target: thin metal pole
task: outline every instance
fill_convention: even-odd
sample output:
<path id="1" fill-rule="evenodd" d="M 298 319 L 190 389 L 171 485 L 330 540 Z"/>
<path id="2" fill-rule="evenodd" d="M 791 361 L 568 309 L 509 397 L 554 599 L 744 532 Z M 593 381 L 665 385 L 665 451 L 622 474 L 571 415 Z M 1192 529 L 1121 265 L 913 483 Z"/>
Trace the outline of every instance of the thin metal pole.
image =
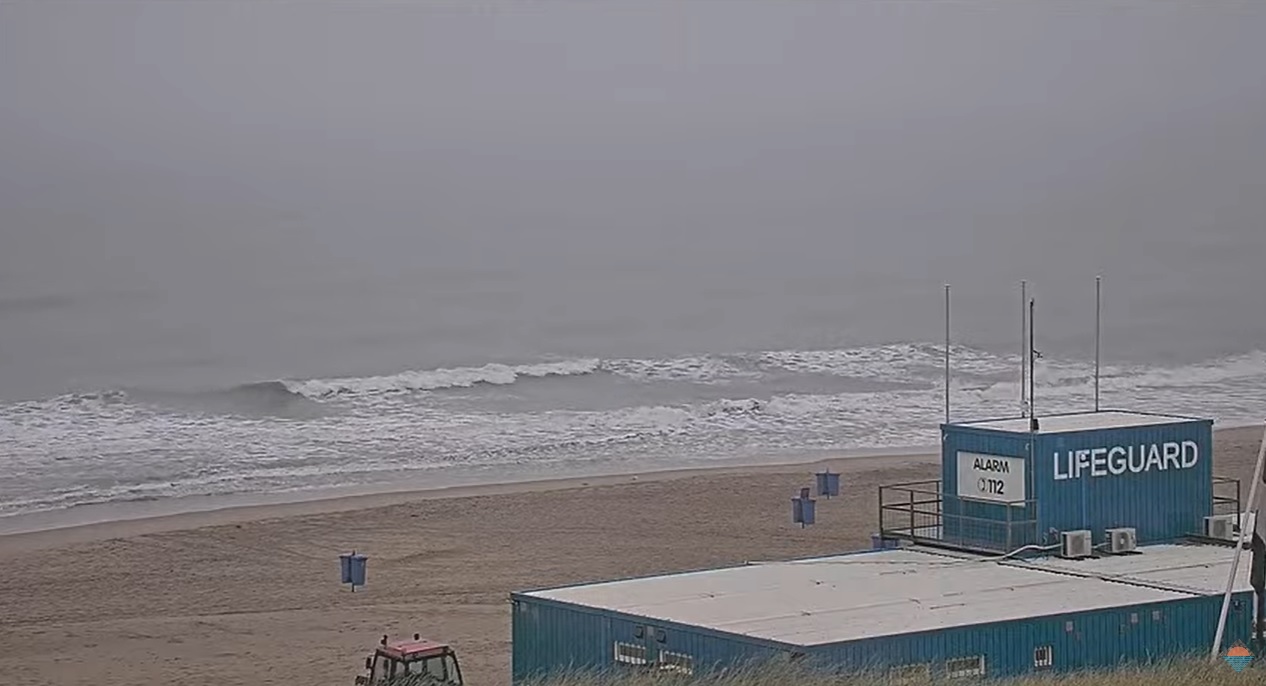
<path id="1" fill-rule="evenodd" d="M 1021 280 L 1021 299 L 1022 303 L 1021 314 L 1021 360 L 1020 398 L 1021 414 L 1022 417 L 1027 416 L 1028 411 L 1026 399 L 1027 391 L 1026 385 L 1027 381 L 1027 366 L 1028 354 L 1026 350 L 1027 330 L 1026 326 L 1027 316 L 1026 310 L 1027 306 L 1027 284 L 1026 280 Z"/>
<path id="2" fill-rule="evenodd" d="M 1035 359 L 1038 353 L 1035 347 L 1035 324 L 1034 319 L 1035 303 L 1035 299 L 1030 298 L 1029 303 L 1029 352 L 1028 350 L 1030 373 L 1029 375 L 1030 431 L 1038 431 L 1038 426 L 1036 417 L 1035 394 L 1035 378 L 1036 374 L 1035 365 Z"/>
<path id="3" fill-rule="evenodd" d="M 1094 386 L 1094 407 L 1096 413 L 1100 410 L 1100 397 L 1101 339 L 1101 277 L 1096 275 L 1096 310 L 1095 333 L 1095 363 Z"/>
<path id="4" fill-rule="evenodd" d="M 1237 576 L 1238 566 L 1245 543 L 1248 539 L 1248 528 L 1243 526 L 1242 513 L 1237 512 L 1236 517 L 1240 524 L 1240 535 L 1236 545 L 1226 589 L 1224 596 L 1219 619 L 1210 658 L 1214 662 L 1218 660 L 1235 583 Z M 1256 501 L 1258 485 L 1262 481 L 1263 465 L 1266 460 L 1266 431 L 1264 431 L 1249 496 L 1248 505 L 1250 511 L 1256 511 Z"/>
<path id="5" fill-rule="evenodd" d="M 945 406 L 945 422 L 947 425 L 950 421 L 950 343 L 951 337 L 950 330 L 950 285 L 946 283 L 945 288 L 945 396 L 944 400 Z"/>

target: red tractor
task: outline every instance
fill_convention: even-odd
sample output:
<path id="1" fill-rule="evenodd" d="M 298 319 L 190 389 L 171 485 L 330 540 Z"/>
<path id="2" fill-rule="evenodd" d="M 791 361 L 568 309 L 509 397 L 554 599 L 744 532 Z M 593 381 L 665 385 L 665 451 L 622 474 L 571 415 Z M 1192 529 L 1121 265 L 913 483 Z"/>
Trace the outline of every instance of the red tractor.
<path id="1" fill-rule="evenodd" d="M 455 651 L 448 645 L 421 638 L 419 634 L 414 634 L 412 640 L 389 642 L 388 637 L 384 635 L 374 653 L 366 658 L 365 665 L 368 674 L 356 677 L 355 686 L 463 686 L 462 676 Z"/>

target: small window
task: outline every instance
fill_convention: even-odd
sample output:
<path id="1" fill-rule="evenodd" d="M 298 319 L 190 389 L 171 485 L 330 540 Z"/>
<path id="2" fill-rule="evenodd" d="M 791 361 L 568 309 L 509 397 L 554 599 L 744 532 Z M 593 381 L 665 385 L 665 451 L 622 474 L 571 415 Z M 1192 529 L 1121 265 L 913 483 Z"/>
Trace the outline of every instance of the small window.
<path id="1" fill-rule="evenodd" d="M 985 676 L 985 661 L 983 656 L 976 656 L 951 660 L 946 663 L 947 678 L 961 678 L 973 676 Z"/>
<path id="2" fill-rule="evenodd" d="M 1053 666 L 1053 650 L 1051 646 L 1044 646 L 1034 649 L 1034 668 L 1049 668 Z"/>
<path id="3" fill-rule="evenodd" d="M 659 670 L 665 672 L 669 672 L 687 675 L 693 675 L 694 671 L 693 662 L 693 658 L 686 654 L 667 651 L 661 651 L 658 656 Z"/>
<path id="4" fill-rule="evenodd" d="M 636 665 L 645 665 L 648 663 L 647 658 L 647 650 L 645 646 L 621 642 L 614 643 L 614 659 L 616 663 Z"/>
<path id="5" fill-rule="evenodd" d="M 1138 612 L 1135 612 L 1130 614 L 1130 624 L 1138 624 L 1139 620 Z"/>
<path id="6" fill-rule="evenodd" d="M 931 672 L 930 665 L 924 664 L 913 664 L 893 667 L 889 669 L 887 683 L 891 686 L 918 686 L 929 683 L 931 679 Z"/>
<path id="7" fill-rule="evenodd" d="M 1074 630 L 1074 625 L 1072 621 L 1065 621 L 1065 633 L 1072 633 Z"/>
<path id="8" fill-rule="evenodd" d="M 1160 610 L 1154 610 L 1152 613 L 1152 620 L 1155 622 L 1159 622 L 1162 618 L 1162 614 Z"/>

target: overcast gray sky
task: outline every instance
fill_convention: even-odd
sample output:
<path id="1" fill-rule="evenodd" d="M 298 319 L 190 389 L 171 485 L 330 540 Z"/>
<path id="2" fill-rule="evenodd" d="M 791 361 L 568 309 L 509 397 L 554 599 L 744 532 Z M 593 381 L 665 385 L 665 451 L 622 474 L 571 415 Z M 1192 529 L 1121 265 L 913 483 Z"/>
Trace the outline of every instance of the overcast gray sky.
<path id="1" fill-rule="evenodd" d="M 966 289 L 1008 287 L 999 279 L 1084 279 L 1109 266 L 1123 289 L 1152 288 L 1164 266 L 1146 260 L 1153 247 L 1201 231 L 1227 267 L 1198 277 L 1223 280 L 1210 292 L 1243 293 L 1257 283 L 1247 245 L 1266 213 L 1266 20 L 1266 2 L 566 2 L 500 3 L 437 2 L 21 1 L 0 4 L 0 284 L 85 283 L 97 291 L 245 284 L 260 274 L 299 274 L 304 267 L 357 274 L 535 262 L 542 270 L 581 254 L 600 270 L 625 262 L 698 264 L 699 277 L 785 263 L 805 274 L 848 273 L 861 286 L 870 277 L 905 269 L 913 289 L 949 278 Z"/>

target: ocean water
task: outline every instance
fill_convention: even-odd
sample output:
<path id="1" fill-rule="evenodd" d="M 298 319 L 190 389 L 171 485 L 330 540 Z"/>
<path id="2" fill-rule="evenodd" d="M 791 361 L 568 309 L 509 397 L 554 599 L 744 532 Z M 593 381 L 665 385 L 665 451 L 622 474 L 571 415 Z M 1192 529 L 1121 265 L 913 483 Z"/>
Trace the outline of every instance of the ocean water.
<path id="1" fill-rule="evenodd" d="M 657 359 L 581 359 L 402 372 L 385 376 L 274 381 L 189 392 L 105 391 L 6 404 L 0 411 L 4 429 L 3 459 L 8 471 L 0 497 L 0 513 L 13 514 L 101 502 L 370 485 L 424 484 L 427 475 L 453 470 L 495 477 L 567 475 L 582 467 L 590 473 L 809 455 L 816 452 L 935 445 L 942 409 L 941 348 L 925 342 L 836 350 L 784 350 Z M 1104 406 L 1217 417 L 1224 424 L 1256 421 L 1266 407 L 1266 353 L 1256 352 L 1184 366 L 1112 365 L 1104 369 L 1100 395 Z M 1018 411 L 1017 359 L 953 347 L 952 414 L 960 419 L 1016 415 Z M 1039 405 L 1049 411 L 1079 411 L 1093 406 L 1092 363 L 1055 360 L 1039 366 Z"/>
<path id="2" fill-rule="evenodd" d="M 213 3 L 167 3 L 130 14 L 117 6 L 5 7 L 0 25 L 0 145 L 0 516 L 196 496 L 366 489 L 675 467 L 935 444 L 943 409 L 943 283 L 952 284 L 952 415 L 957 420 L 1019 413 L 1020 279 L 1037 299 L 1038 413 L 1093 407 L 1094 276 L 1104 276 L 1103 406 L 1214 417 L 1223 425 L 1261 421 L 1266 408 L 1266 91 L 1258 87 L 1264 13 L 1247 8 L 1069 12 L 1040 7 L 958 11 L 938 5 L 734 5 L 726 31 L 709 30 L 711 6 L 482 11 L 447 5 L 341 10 L 285 4 L 235 12 Z M 40 50 L 53 39 L 76 48 L 51 55 Z"/>

